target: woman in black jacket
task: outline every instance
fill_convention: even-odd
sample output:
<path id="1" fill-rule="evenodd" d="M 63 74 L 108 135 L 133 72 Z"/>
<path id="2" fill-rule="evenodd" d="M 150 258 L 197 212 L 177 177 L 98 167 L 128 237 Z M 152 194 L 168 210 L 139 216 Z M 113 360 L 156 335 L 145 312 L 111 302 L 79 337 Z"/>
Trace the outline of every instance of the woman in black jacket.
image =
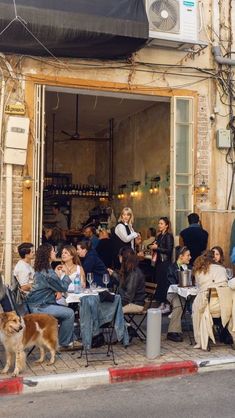
<path id="1" fill-rule="evenodd" d="M 162 311 L 162 313 L 170 313 L 170 306 L 167 301 L 167 292 L 169 285 L 167 278 L 167 274 L 168 268 L 171 262 L 174 245 L 174 239 L 172 234 L 169 230 L 170 226 L 170 220 L 166 217 L 160 217 L 158 224 L 158 228 L 159 232 L 154 243 L 148 247 L 155 252 L 155 281 L 157 284 L 157 288 L 155 298 L 160 304 L 160 308 Z"/>
<path id="2" fill-rule="evenodd" d="M 119 284 L 118 289 L 118 293 L 120 294 L 122 302 L 124 315 L 126 313 L 142 312 L 143 311 L 145 296 L 145 279 L 143 274 L 138 267 L 138 260 L 136 255 L 134 251 L 130 248 L 125 247 L 120 249 L 119 254 L 119 258 L 121 265 L 121 269 L 119 273 L 116 272 L 108 268 L 109 273 L 117 280 Z"/>

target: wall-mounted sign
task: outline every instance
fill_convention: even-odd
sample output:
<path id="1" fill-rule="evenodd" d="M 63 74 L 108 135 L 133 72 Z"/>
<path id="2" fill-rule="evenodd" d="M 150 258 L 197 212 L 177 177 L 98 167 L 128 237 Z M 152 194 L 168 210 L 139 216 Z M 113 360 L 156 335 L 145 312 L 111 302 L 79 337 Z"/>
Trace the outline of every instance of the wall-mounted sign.
<path id="1" fill-rule="evenodd" d="M 21 103 L 18 103 L 14 104 L 7 104 L 5 107 L 5 113 L 9 114 L 24 115 L 26 110 L 25 106 L 26 105 Z"/>

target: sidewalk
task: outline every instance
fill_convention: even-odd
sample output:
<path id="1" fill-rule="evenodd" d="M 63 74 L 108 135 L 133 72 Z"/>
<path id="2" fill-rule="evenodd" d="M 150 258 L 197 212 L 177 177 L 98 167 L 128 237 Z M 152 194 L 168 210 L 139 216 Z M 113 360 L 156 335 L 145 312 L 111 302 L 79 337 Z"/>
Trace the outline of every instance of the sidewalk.
<path id="1" fill-rule="evenodd" d="M 161 356 L 153 360 L 147 360 L 145 351 L 146 349 L 146 344 L 135 337 L 127 349 L 119 343 L 114 345 L 115 360 L 118 366 L 114 366 L 111 358 L 107 362 L 106 350 L 105 346 L 98 349 L 93 349 L 94 352 L 101 352 L 105 354 L 92 356 L 92 359 L 97 359 L 98 361 L 90 363 L 88 368 L 85 367 L 86 362 L 84 356 L 80 359 L 80 351 L 64 352 L 56 355 L 56 361 L 54 365 L 40 364 L 35 363 L 39 356 L 38 350 L 34 350 L 27 360 L 27 366 L 25 372 L 18 378 L 11 379 L 10 375 L 0 375 L 0 394 L 19 393 L 25 393 L 55 390 L 68 390 L 83 389 L 92 385 L 114 383 L 129 380 L 137 380 L 154 377 L 161 377 L 181 375 L 196 373 L 200 371 L 210 370 L 214 367 L 227 367 L 231 368 L 235 367 L 235 351 L 229 346 L 219 343 L 216 345 L 211 344 L 211 352 L 194 349 L 190 344 L 188 335 L 184 332 L 184 341 L 180 343 L 176 343 L 166 340 L 166 336 L 169 320 L 167 317 L 162 317 L 162 333 Z M 0 343 L 0 368 L 3 368 L 4 362 L 4 349 Z"/>
<path id="2" fill-rule="evenodd" d="M 118 343 L 114 345 L 115 358 L 118 365 L 113 367 L 112 360 L 103 362 L 102 359 L 107 359 L 104 346 L 99 349 L 95 349 L 92 351 L 104 351 L 104 355 L 92 356 L 99 361 L 90 363 L 88 368 L 85 367 L 85 357 L 79 358 L 80 351 L 65 352 L 57 355 L 55 364 L 50 366 L 45 363 L 41 364 L 34 363 L 38 356 L 37 350 L 34 351 L 27 360 L 27 367 L 24 373 L 24 378 L 28 378 L 34 376 L 39 376 L 86 372 L 103 370 L 112 367 L 120 368 L 127 367 L 135 367 L 143 365 L 158 365 L 171 362 L 190 361 L 194 361 L 198 362 L 210 359 L 222 359 L 234 357 L 235 363 L 235 351 L 229 346 L 218 343 L 218 346 L 212 345 L 210 352 L 199 350 L 195 350 L 190 344 L 186 334 L 182 343 L 176 343 L 166 340 L 166 335 L 162 334 L 161 356 L 153 360 L 148 360 L 145 354 L 146 344 L 137 339 L 133 339 L 131 344 L 126 350 L 122 345 Z M 4 350 L 2 345 L 0 345 L 0 366 L 2 369 L 4 362 Z M 3 374 L 1 378 L 5 377 Z"/>

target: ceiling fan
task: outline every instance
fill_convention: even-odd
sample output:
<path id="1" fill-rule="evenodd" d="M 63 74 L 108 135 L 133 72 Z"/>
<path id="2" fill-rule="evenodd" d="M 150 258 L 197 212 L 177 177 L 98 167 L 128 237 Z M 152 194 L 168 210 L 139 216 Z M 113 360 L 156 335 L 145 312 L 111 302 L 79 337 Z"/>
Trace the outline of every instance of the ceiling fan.
<path id="1" fill-rule="evenodd" d="M 102 141 L 100 142 L 109 141 L 110 139 L 110 137 L 81 137 L 79 131 L 79 96 L 77 93 L 76 98 L 76 107 L 75 112 L 76 110 L 75 127 L 75 132 L 73 133 L 72 134 L 64 130 L 63 130 L 60 132 L 69 137 L 67 138 L 69 139 L 65 139 L 54 141 L 57 142 L 61 142 L 61 143 L 69 141 Z"/>

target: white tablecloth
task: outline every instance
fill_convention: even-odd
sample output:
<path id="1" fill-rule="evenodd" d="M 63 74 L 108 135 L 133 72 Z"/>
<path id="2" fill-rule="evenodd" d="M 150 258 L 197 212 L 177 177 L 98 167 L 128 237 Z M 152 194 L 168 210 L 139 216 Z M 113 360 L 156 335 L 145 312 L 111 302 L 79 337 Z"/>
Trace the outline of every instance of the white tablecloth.
<path id="1" fill-rule="evenodd" d="M 86 292 L 82 292 L 78 294 L 74 293 L 68 293 L 67 298 L 66 296 L 66 301 L 68 304 L 71 303 L 79 303 L 81 298 L 84 296 L 91 295 L 98 295 L 98 293 L 108 289 L 104 288 L 100 288 L 102 289 L 97 289 L 90 291 L 87 288 Z"/>
<path id="2" fill-rule="evenodd" d="M 176 293 L 180 296 L 186 299 L 190 296 L 196 296 L 198 293 L 199 288 L 195 286 L 187 287 L 178 287 L 178 285 L 171 285 L 168 290 L 168 293 Z"/>

